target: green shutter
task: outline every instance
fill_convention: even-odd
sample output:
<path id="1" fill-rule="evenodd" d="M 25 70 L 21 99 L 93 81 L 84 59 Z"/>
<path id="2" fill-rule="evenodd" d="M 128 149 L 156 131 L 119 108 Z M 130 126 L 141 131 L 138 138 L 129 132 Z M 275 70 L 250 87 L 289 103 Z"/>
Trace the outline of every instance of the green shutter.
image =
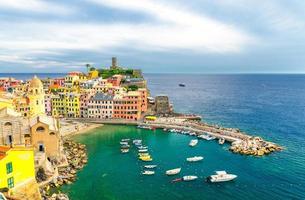
<path id="1" fill-rule="evenodd" d="M 7 175 L 8 174 L 9 174 L 13 172 L 13 169 L 12 162 L 10 162 L 6 164 Z"/>
<path id="2" fill-rule="evenodd" d="M 10 189 L 14 187 L 14 179 L 15 178 L 11 177 L 7 179 L 8 188 Z"/>

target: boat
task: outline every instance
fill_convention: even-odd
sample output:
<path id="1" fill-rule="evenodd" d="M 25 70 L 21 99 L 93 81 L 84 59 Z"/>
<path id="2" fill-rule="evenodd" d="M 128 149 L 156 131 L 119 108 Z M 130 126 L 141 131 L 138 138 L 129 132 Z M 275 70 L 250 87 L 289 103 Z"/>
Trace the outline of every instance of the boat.
<path id="1" fill-rule="evenodd" d="M 192 181 L 198 179 L 198 177 L 196 176 L 183 176 L 182 180 L 183 178 L 183 181 Z"/>
<path id="2" fill-rule="evenodd" d="M 141 173 L 144 175 L 154 175 L 156 173 L 153 171 L 146 170 Z"/>
<path id="3" fill-rule="evenodd" d="M 181 169 L 182 168 L 178 168 L 174 169 L 168 170 L 166 172 L 166 175 L 175 175 L 180 173 Z"/>
<path id="4" fill-rule="evenodd" d="M 216 171 L 216 174 L 214 175 L 212 175 L 208 177 L 208 181 L 213 182 L 211 183 L 221 182 L 225 182 L 235 180 L 233 179 L 237 178 L 237 175 L 231 174 L 227 174 L 227 172 L 225 171 Z"/>
<path id="5" fill-rule="evenodd" d="M 133 144 L 138 143 L 142 143 L 142 140 L 138 139 L 134 139 L 136 140 L 133 140 Z"/>
<path id="6" fill-rule="evenodd" d="M 124 139 L 121 139 L 121 142 L 129 142 L 131 140 L 128 138 Z"/>
<path id="7" fill-rule="evenodd" d="M 189 146 L 193 147 L 197 145 L 198 141 L 197 139 L 194 139 L 190 141 Z"/>
<path id="8" fill-rule="evenodd" d="M 149 156 L 149 153 L 138 153 L 139 156 Z"/>
<path id="9" fill-rule="evenodd" d="M 130 145 L 126 144 L 128 145 L 122 145 L 121 148 L 130 148 Z"/>
<path id="10" fill-rule="evenodd" d="M 154 160 L 150 157 L 140 157 L 139 159 L 143 161 L 148 162 Z"/>
<path id="11" fill-rule="evenodd" d="M 158 166 L 156 165 L 145 165 L 144 168 L 151 169 L 156 168 Z"/>
<path id="12" fill-rule="evenodd" d="M 124 142 L 122 141 L 121 140 L 120 145 L 128 145 L 128 142 Z"/>
<path id="13" fill-rule="evenodd" d="M 146 125 L 138 125 L 137 128 L 151 130 L 152 130 L 154 129 L 150 126 Z"/>
<path id="14" fill-rule="evenodd" d="M 141 153 L 145 153 L 149 151 L 146 149 L 139 149 L 138 152 Z"/>
<path id="15" fill-rule="evenodd" d="M 225 143 L 225 139 L 224 138 L 220 138 L 218 142 L 218 143 L 222 145 L 223 144 Z"/>
<path id="16" fill-rule="evenodd" d="M 121 153 L 128 153 L 129 151 L 129 149 L 121 149 Z"/>
<path id="17" fill-rule="evenodd" d="M 186 159 L 188 162 L 195 162 L 200 161 L 204 159 L 204 157 L 200 156 L 193 156 L 195 157 L 190 157 Z"/>
<path id="18" fill-rule="evenodd" d="M 180 87 L 184 87 L 187 86 L 183 83 L 180 83 L 179 85 Z"/>
<path id="19" fill-rule="evenodd" d="M 141 149 L 147 149 L 149 147 L 145 146 L 139 146 L 136 148 Z"/>
<path id="20" fill-rule="evenodd" d="M 183 180 L 183 178 L 178 178 L 176 179 L 175 179 L 171 181 L 172 183 L 179 182 Z"/>
<path id="21" fill-rule="evenodd" d="M 206 140 L 208 140 L 208 141 L 216 139 L 216 137 L 212 136 L 208 136 Z"/>

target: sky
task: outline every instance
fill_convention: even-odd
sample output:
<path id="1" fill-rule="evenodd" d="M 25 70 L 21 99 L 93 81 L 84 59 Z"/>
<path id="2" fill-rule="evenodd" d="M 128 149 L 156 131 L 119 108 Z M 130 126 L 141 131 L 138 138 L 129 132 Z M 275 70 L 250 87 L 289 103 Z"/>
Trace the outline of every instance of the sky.
<path id="1" fill-rule="evenodd" d="M 85 64 L 90 64 L 98 68 L 110 66 L 112 57 L 117 56 L 120 66 L 139 68 L 148 73 L 305 73 L 305 1 L 301 0 L 179 0 L 12 0 L 0 0 L 0 73 L 17 72 L 49 72 L 86 71 Z"/>

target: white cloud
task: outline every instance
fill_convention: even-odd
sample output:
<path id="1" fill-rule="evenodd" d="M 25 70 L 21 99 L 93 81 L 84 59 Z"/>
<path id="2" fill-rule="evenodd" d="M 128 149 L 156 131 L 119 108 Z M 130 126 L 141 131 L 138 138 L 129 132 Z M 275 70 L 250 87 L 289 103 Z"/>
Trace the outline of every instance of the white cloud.
<path id="1" fill-rule="evenodd" d="M 64 14 L 62 15 L 70 14 L 75 11 L 70 6 L 70 8 L 60 5 L 53 3 L 40 0 L 0 0 L 0 10 L 6 9 L 24 11 L 28 11 L 42 13 L 43 13 Z"/>

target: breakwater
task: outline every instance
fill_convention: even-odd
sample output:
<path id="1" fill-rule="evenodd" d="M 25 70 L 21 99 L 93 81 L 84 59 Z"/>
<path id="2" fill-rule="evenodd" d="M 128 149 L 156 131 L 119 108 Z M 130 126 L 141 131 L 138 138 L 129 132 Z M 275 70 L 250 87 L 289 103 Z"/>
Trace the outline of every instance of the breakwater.
<path id="1" fill-rule="evenodd" d="M 197 137 L 203 134 L 206 134 L 215 137 L 219 139 L 223 139 L 231 143 L 230 150 L 234 153 L 245 155 L 263 156 L 269 154 L 273 152 L 280 151 L 283 149 L 281 146 L 276 144 L 269 141 L 265 141 L 263 138 L 256 136 L 252 136 L 235 128 L 229 128 L 221 127 L 217 125 L 212 125 L 204 122 L 193 120 L 179 116 L 180 117 L 161 117 L 154 121 L 136 121 L 109 119 L 104 120 L 90 119 L 85 122 L 117 125 L 148 125 L 155 128 L 170 129 L 175 129 L 183 131 L 189 131 L 194 133 Z M 83 121 L 85 119 L 78 119 Z"/>

